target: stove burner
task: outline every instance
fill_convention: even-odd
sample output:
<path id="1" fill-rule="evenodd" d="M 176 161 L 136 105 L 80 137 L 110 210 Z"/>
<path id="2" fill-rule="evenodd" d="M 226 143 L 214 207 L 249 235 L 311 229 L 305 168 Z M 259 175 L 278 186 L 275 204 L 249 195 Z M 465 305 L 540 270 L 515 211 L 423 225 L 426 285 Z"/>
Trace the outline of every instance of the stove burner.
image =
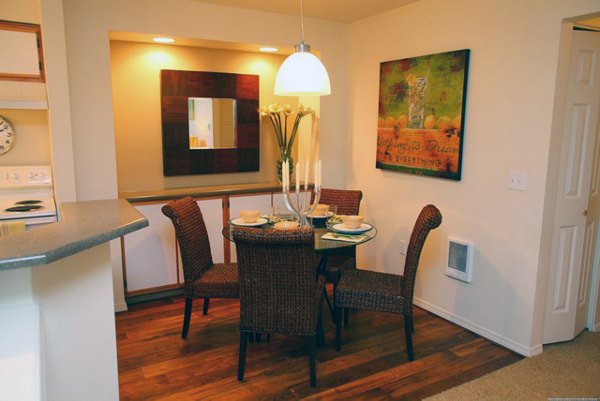
<path id="1" fill-rule="evenodd" d="M 28 212 L 38 210 L 43 208 L 43 206 L 39 205 L 23 205 L 19 206 L 15 206 L 7 208 L 3 211 L 8 212 Z"/>
<path id="2" fill-rule="evenodd" d="M 42 203 L 42 201 L 40 200 L 25 200 L 21 201 L 15 202 L 15 205 L 33 205 Z"/>

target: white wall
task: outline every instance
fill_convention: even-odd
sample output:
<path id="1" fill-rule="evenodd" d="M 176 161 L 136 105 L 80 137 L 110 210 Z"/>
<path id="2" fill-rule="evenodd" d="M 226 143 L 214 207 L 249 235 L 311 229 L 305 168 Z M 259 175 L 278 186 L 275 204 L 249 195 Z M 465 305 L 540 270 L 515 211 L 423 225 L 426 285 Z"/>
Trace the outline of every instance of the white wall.
<path id="1" fill-rule="evenodd" d="M 428 203 L 437 204 L 444 217 L 442 226 L 432 233 L 425 247 L 415 293 L 418 303 L 469 328 L 524 354 L 541 352 L 541 339 L 534 314 L 546 295 L 536 291 L 542 222 L 559 45 L 562 19 L 600 11 L 600 1 L 584 0 L 571 1 L 549 0 L 524 1 L 422 0 L 411 5 L 352 24 L 348 41 L 350 74 L 351 134 L 348 164 L 348 187 L 361 188 L 365 193 L 364 212 L 379 228 L 377 240 L 370 248 L 374 253 L 361 252 L 359 263 L 381 271 L 402 272 L 402 263 L 399 256 L 399 240 L 407 240 L 420 208 Z M 467 96 L 463 157 L 463 179 L 459 182 L 408 175 L 374 168 L 375 161 L 379 68 L 379 62 L 466 48 L 471 49 Z M 448 236 L 454 236 L 475 242 L 474 281 L 468 285 L 443 275 Z M 521 171 L 527 175 L 525 192 L 508 190 L 508 171 Z"/>

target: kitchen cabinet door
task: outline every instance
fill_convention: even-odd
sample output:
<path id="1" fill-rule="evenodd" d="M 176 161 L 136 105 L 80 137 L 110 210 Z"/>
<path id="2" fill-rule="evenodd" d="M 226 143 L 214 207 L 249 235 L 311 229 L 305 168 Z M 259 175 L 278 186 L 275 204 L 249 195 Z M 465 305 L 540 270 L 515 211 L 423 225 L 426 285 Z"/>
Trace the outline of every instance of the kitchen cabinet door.
<path id="1" fill-rule="evenodd" d="M 132 233 L 125 237 L 126 285 L 126 291 L 130 293 L 151 288 L 160 287 L 177 284 L 177 256 L 174 231 L 171 221 L 161 213 L 162 204 L 137 205 L 135 208 L 149 220 L 149 227 Z"/>
<path id="2" fill-rule="evenodd" d="M 128 295 L 134 292 L 154 292 L 170 288 L 174 288 L 183 283 L 183 274 L 180 257 L 177 250 L 175 232 L 171 220 L 164 216 L 161 209 L 164 204 L 137 205 L 135 208 L 147 218 L 150 224 L 147 228 L 131 233 L 125 237 L 126 282 Z M 214 263 L 224 261 L 222 229 L 222 199 L 198 200 L 207 229 Z"/>

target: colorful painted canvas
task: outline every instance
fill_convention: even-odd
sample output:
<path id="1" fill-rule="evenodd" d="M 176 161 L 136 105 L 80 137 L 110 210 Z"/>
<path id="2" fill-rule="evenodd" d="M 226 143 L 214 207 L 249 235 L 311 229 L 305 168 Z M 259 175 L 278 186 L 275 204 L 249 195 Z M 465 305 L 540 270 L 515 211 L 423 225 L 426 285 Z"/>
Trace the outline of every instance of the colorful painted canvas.
<path id="1" fill-rule="evenodd" d="M 408 173 L 457 180 L 461 180 L 461 161 L 464 133 L 464 121 L 469 49 L 455 51 L 380 63 L 380 74 L 379 110 L 376 167 Z"/>

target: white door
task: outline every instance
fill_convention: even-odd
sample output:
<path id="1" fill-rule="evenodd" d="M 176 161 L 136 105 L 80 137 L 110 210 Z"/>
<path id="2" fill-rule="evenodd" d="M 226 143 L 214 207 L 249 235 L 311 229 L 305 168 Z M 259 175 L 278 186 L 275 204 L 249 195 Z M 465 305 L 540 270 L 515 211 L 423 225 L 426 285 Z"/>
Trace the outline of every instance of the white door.
<path id="1" fill-rule="evenodd" d="M 600 34 L 591 32 L 574 31 L 571 49 L 565 119 L 563 130 L 556 204 L 551 261 L 547 293 L 543 343 L 571 340 L 584 329 L 588 306 L 590 274 L 594 255 L 598 216 L 598 172 L 595 166 L 592 181 L 592 165 L 596 166 L 596 135 L 598 126 L 598 114 L 600 103 Z"/>

